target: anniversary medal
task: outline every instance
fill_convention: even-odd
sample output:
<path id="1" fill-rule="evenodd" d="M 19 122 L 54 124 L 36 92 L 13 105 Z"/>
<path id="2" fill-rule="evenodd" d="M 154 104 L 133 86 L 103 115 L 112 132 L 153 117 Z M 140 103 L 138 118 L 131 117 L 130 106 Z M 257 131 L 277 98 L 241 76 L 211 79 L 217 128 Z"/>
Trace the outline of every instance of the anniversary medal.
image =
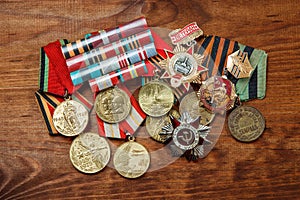
<path id="1" fill-rule="evenodd" d="M 233 137 L 239 141 L 244 142 L 251 142 L 257 139 L 263 132 L 265 128 L 265 120 L 261 113 L 256 109 L 254 107 L 246 106 L 240 106 L 232 111 L 229 115 L 228 120 L 228 127 L 230 132 Z"/>
<path id="2" fill-rule="evenodd" d="M 71 145 L 70 152 L 70 159 L 74 167 L 78 170 L 84 173 L 95 173 L 101 171 L 108 163 L 110 159 L 110 148 L 108 143 L 105 138 L 98 136 L 100 134 L 87 132 L 88 133 L 83 133 L 74 139 Z"/>
<path id="3" fill-rule="evenodd" d="M 81 133 L 86 127 L 88 123 L 88 112 L 85 107 L 81 104 L 75 101 L 70 99 L 70 96 L 69 98 L 65 98 L 65 101 L 58 105 L 54 111 L 53 118 L 53 122 L 54 126 L 62 135 L 67 136 L 75 136 Z"/>
<path id="4" fill-rule="evenodd" d="M 137 178 L 143 175 L 148 170 L 150 163 L 150 156 L 146 148 L 142 145 L 136 142 L 134 136 L 129 136 L 127 142 L 118 147 L 114 155 L 113 161 L 115 168 L 120 175 L 127 178 Z"/>
<path id="5" fill-rule="evenodd" d="M 205 125 L 207 125 L 211 123 L 215 116 L 215 114 L 209 111 L 204 107 L 201 105 L 203 105 L 201 101 L 197 98 L 197 96 L 195 92 L 190 92 L 192 93 L 188 93 L 181 101 L 179 107 L 179 112 L 182 113 L 186 112 L 189 113 L 189 114 L 193 120 L 194 121 L 198 119 L 200 116 L 200 124 Z"/>
<path id="6" fill-rule="evenodd" d="M 120 89 L 116 87 L 111 87 L 99 93 L 96 98 L 95 102 L 95 106 L 96 114 L 97 114 L 99 118 L 106 122 L 111 123 L 117 123 L 124 120 L 128 115 L 130 113 L 131 107 L 130 99 L 126 93 Z"/>
<path id="7" fill-rule="evenodd" d="M 148 83 L 141 88 L 139 92 L 138 99 L 139 104 L 142 110 L 148 115 L 154 117 L 159 117 L 164 115 L 168 113 L 171 109 L 173 105 L 174 101 L 174 95 L 171 88 L 169 87 L 165 84 L 161 82 L 157 81 L 153 81 L 149 83 Z"/>
<path id="8" fill-rule="evenodd" d="M 64 59 L 60 49 L 61 45 L 65 44 L 66 40 L 58 40 L 60 41 L 53 42 L 41 48 L 40 77 L 39 75 L 40 91 L 35 94 L 50 134 L 55 134 L 60 133 L 66 136 L 76 136 L 84 130 L 88 122 L 88 110 L 90 110 L 92 106 L 86 98 L 77 91 L 81 86 L 75 87 L 72 82 Z M 71 93 L 75 100 L 71 100 Z"/>
<path id="9" fill-rule="evenodd" d="M 146 129 L 148 133 L 151 137 L 153 139 L 156 141 L 163 143 L 167 142 L 169 138 L 165 135 L 162 135 L 160 134 L 164 126 L 165 126 L 171 123 L 171 120 L 170 115 L 175 118 L 178 119 L 180 118 L 180 114 L 176 110 L 172 110 L 167 114 L 159 117 L 155 117 L 147 116 L 146 121 Z"/>

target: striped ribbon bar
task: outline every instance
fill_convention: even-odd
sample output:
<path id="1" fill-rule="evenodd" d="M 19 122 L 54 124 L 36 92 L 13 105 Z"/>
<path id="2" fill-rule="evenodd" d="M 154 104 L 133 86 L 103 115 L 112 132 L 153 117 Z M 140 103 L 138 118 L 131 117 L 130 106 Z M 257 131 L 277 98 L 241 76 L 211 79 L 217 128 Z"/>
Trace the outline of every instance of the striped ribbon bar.
<path id="1" fill-rule="evenodd" d="M 45 93 L 41 91 L 36 91 L 35 93 L 35 97 L 40 111 L 43 117 L 45 123 L 50 135 L 57 135 L 59 134 L 57 130 L 55 128 L 53 124 L 52 117 L 55 109 L 63 100 L 64 102 L 64 98 L 57 96 L 52 95 L 48 93 Z"/>
<path id="2" fill-rule="evenodd" d="M 248 53 L 248 58 L 252 67 L 254 68 L 250 78 L 237 79 L 228 72 L 228 79 L 235 84 L 237 93 L 242 101 L 244 101 L 256 98 L 262 99 L 265 95 L 266 87 L 266 77 L 267 55 L 264 51 L 260 50 L 247 46 L 241 44 L 235 41 L 230 40 L 216 36 L 207 36 L 202 42 L 198 52 L 200 54 L 204 54 L 205 58 L 203 64 L 205 66 L 209 69 L 208 73 L 204 75 L 203 79 L 216 75 L 224 75 L 225 70 L 227 61 L 227 57 L 234 52 L 238 50 Z"/>
<path id="3" fill-rule="evenodd" d="M 68 59 L 75 56 L 91 50 L 91 49 L 111 43 L 117 41 L 121 39 L 148 29 L 147 23 L 145 18 L 143 17 L 142 17 L 127 23 L 119 26 L 115 28 L 102 30 L 98 32 L 90 34 L 88 38 L 81 39 L 71 43 L 66 44 L 61 47 L 61 50 L 66 60 L 67 59 Z"/>
<path id="4" fill-rule="evenodd" d="M 147 61 L 142 61 L 140 62 L 129 66 L 116 71 L 117 72 L 112 72 L 106 75 L 90 80 L 89 81 L 89 82 L 92 92 L 98 92 L 105 89 L 118 84 L 121 82 L 123 82 L 142 76 L 153 76 L 154 74 L 154 69 L 152 64 L 151 64 Z"/>
<path id="5" fill-rule="evenodd" d="M 125 139 L 127 135 L 125 134 L 127 133 L 134 134 L 146 117 L 146 115 L 141 109 L 138 103 L 134 97 L 130 92 L 123 84 L 118 84 L 118 88 L 123 90 L 130 98 L 131 103 L 132 107 L 127 117 L 122 121 L 121 122 L 112 124 L 113 123 L 107 123 L 103 121 L 96 115 L 98 124 L 98 131 L 101 136 L 106 137 L 112 138 Z"/>
<path id="6" fill-rule="evenodd" d="M 86 66 L 89 66 L 94 64 L 99 63 L 109 58 L 114 57 L 121 54 L 125 54 L 125 53 L 143 46 L 145 46 L 151 43 L 155 43 L 150 30 L 149 29 L 147 30 L 120 40 L 92 50 L 83 54 L 75 56 L 76 57 L 71 58 L 66 61 L 68 68 L 70 72 L 75 71 Z"/>
<path id="7" fill-rule="evenodd" d="M 156 49 L 154 43 L 150 43 L 150 44 L 138 48 L 119 55 L 89 66 L 70 73 L 70 75 L 74 85 L 77 85 L 89 80 L 96 78 L 117 70 L 123 68 L 141 61 L 156 55 L 157 54 Z"/>

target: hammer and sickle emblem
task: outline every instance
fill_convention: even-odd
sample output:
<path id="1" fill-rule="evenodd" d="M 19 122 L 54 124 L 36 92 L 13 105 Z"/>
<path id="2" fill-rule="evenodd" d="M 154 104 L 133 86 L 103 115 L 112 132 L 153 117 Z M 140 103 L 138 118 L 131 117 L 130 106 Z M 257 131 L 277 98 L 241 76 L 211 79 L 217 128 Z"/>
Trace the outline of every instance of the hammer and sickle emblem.
<path id="1" fill-rule="evenodd" d="M 189 144 L 191 141 L 193 137 L 192 138 L 192 133 L 187 131 L 185 131 L 182 133 L 184 134 L 177 137 L 180 138 L 185 142 L 187 143 L 185 144 Z"/>

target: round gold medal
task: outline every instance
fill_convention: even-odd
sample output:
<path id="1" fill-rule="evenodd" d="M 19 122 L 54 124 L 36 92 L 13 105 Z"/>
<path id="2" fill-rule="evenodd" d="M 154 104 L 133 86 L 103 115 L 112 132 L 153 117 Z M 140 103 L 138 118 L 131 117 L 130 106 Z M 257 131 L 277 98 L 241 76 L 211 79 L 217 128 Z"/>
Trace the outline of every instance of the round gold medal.
<path id="1" fill-rule="evenodd" d="M 126 93 L 122 90 L 116 87 L 114 87 L 103 91 L 98 94 L 95 101 L 95 109 L 97 114 L 99 118 L 106 122 L 111 123 L 117 123 L 123 120 L 127 117 L 130 112 L 131 108 L 131 104 L 130 99 Z"/>
<path id="2" fill-rule="evenodd" d="M 166 142 L 167 138 L 167 137 L 164 136 L 159 134 L 162 130 L 162 128 L 166 125 L 171 123 L 170 117 L 167 115 L 166 115 L 159 117 L 155 117 L 147 116 L 146 121 L 146 129 L 150 136 L 155 140 L 162 143 Z"/>
<path id="3" fill-rule="evenodd" d="M 146 129 L 148 133 L 151 137 L 153 139 L 156 141 L 163 143 L 167 141 L 168 139 L 167 135 L 164 135 L 160 134 L 162 130 L 163 127 L 167 125 L 172 123 L 170 118 L 168 115 L 172 115 L 174 118 L 179 119 L 180 117 L 180 113 L 179 115 L 178 111 L 172 109 L 169 113 L 170 114 L 166 115 L 164 115 L 160 117 L 155 117 L 147 116 L 146 121 Z"/>
<path id="4" fill-rule="evenodd" d="M 150 163 L 150 156 L 148 152 L 144 146 L 132 140 L 129 141 L 121 145 L 116 151 L 114 155 L 114 159 L 113 160 L 115 168 L 120 175 L 127 178 L 137 178 L 143 175 L 148 170 Z"/>
<path id="5" fill-rule="evenodd" d="M 88 133 L 83 133 L 74 139 L 71 145 L 70 152 L 70 159 L 74 167 L 78 170 L 85 173 L 95 173 L 101 171 L 108 163 L 110 159 L 110 148 L 108 143 L 105 138 L 99 136 L 98 134 L 94 133 L 86 132 Z"/>
<path id="6" fill-rule="evenodd" d="M 200 118 L 200 124 L 205 125 L 209 125 L 207 124 L 211 123 L 214 118 L 215 114 L 208 111 L 207 110 L 207 109 L 201 106 L 202 104 L 198 98 L 195 92 L 192 92 L 188 94 L 181 100 L 179 108 L 179 111 L 181 114 L 185 112 L 189 113 L 190 116 L 193 120 L 194 121 L 198 119 L 199 116 Z"/>
<path id="7" fill-rule="evenodd" d="M 264 118 L 260 112 L 256 109 L 252 107 L 248 106 L 240 106 L 231 112 L 228 118 L 228 124 L 229 130 L 232 136 L 238 140 L 242 142 L 250 142 L 256 140 L 263 132 L 265 128 L 265 122 Z"/>
<path id="8" fill-rule="evenodd" d="M 79 134 L 84 130 L 88 123 L 88 112 L 85 107 L 81 104 L 73 100 L 66 100 L 57 106 L 54 112 L 53 117 L 53 122 L 54 126 L 58 132 L 65 136 L 75 136 Z"/>
<path id="9" fill-rule="evenodd" d="M 142 110 L 148 115 L 154 117 L 159 117 L 164 115 L 168 113 L 171 109 L 173 105 L 174 101 L 174 96 L 171 88 L 169 88 L 166 84 L 156 81 L 154 81 L 147 84 L 140 89 L 138 99 L 139 104 Z"/>

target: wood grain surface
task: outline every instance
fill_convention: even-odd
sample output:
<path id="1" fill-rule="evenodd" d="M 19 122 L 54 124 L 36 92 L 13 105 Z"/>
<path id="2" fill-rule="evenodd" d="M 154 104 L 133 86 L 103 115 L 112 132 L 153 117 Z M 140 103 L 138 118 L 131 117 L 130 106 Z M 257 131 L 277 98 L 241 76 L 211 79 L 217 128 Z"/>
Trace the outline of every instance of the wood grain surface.
<path id="1" fill-rule="evenodd" d="M 155 0 L 63 0 L 59 1 L 45 0 L 0 0 L 0 7 L 0 71 L 0 199 L 14 200 L 27 199 L 300 199 L 300 86 L 300 14 L 298 0 L 252 1 Z M 157 26 L 171 29 L 180 28 L 194 21 L 208 34 L 218 35 L 257 48 L 265 50 L 268 54 L 267 83 L 267 94 L 264 100 L 255 100 L 244 103 L 259 108 L 266 120 L 266 129 L 262 137 L 252 143 L 247 144 L 238 142 L 231 137 L 225 126 L 215 147 L 206 158 L 194 163 L 181 158 L 166 167 L 146 173 L 143 177 L 133 180 L 123 179 L 113 168 L 107 167 L 100 173 L 93 175 L 86 175 L 79 172 L 70 164 L 69 157 L 70 138 L 49 136 L 34 98 L 34 93 L 38 88 L 39 52 L 40 47 L 60 38 L 65 38 L 71 41 L 81 38 L 87 33 L 104 28 L 114 27 L 119 24 L 132 20 L 141 16 L 146 16 L 149 26 Z M 154 142 L 142 141 L 150 151 L 161 146 Z"/>

